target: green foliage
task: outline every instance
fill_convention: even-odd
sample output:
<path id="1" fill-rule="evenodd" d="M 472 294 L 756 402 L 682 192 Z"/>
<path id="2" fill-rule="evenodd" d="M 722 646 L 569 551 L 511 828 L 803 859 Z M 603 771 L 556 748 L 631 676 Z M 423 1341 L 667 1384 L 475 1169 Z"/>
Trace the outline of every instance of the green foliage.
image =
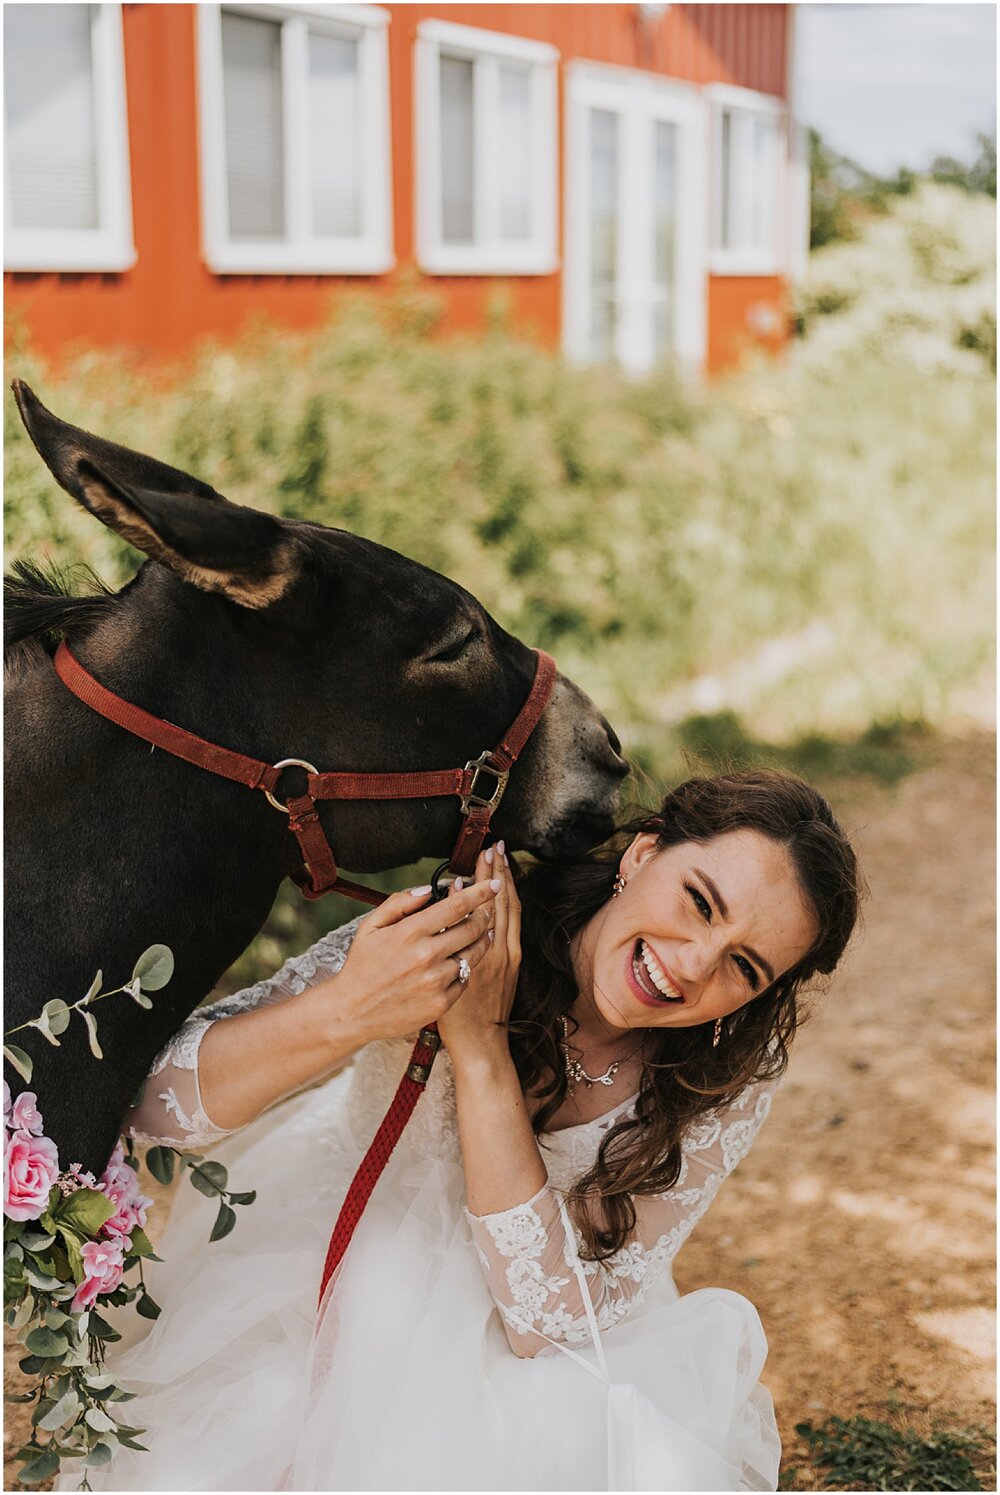
<path id="1" fill-rule="evenodd" d="M 977 133 L 978 154 L 971 164 L 960 162 L 954 158 L 944 156 L 935 158 L 929 173 L 934 181 L 957 186 L 970 193 L 981 193 L 996 198 L 996 135 Z"/>
<path id="2" fill-rule="evenodd" d="M 939 1427 L 925 1437 L 913 1431 L 859 1416 L 844 1419 L 834 1415 L 818 1428 L 809 1423 L 798 1424 L 795 1431 L 811 1446 L 815 1463 L 825 1467 L 824 1486 L 832 1488 L 925 1491 L 980 1490 L 984 1488 L 975 1470 L 986 1458 L 985 1435 L 976 1430 L 950 1430 Z"/>

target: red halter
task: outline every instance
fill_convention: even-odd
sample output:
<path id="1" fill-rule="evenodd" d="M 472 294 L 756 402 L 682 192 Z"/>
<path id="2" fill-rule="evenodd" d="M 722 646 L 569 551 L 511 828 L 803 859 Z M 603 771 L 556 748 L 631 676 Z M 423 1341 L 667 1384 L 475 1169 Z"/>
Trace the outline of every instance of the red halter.
<path id="1" fill-rule="evenodd" d="M 470 875 L 506 786 L 509 774 L 550 699 L 556 675 L 555 661 L 539 649 L 533 686 L 518 716 L 500 743 L 459 769 L 413 773 L 322 773 L 302 759 L 288 758 L 271 765 L 213 744 L 122 699 L 97 681 L 76 659 L 64 639 L 55 652 L 54 669 L 68 689 L 92 710 L 141 739 L 205 770 L 263 792 L 273 808 L 289 815 L 289 827 L 299 841 L 307 876 L 298 884 L 305 897 L 313 900 L 333 890 L 375 906 L 387 896 L 376 890 L 341 878 L 316 807 L 321 800 L 426 798 L 456 795 L 461 801 L 462 825 L 449 864 L 458 875 Z M 370 1195 L 428 1079 L 441 1042 L 435 1023 L 422 1029 L 392 1103 L 347 1193 L 332 1235 L 321 1282 L 320 1299 L 351 1238 Z M 299 766 L 307 771 L 307 791 L 282 803 L 275 794 L 284 767 Z M 480 792 L 480 777 L 486 773 L 495 780 L 491 794 Z"/>

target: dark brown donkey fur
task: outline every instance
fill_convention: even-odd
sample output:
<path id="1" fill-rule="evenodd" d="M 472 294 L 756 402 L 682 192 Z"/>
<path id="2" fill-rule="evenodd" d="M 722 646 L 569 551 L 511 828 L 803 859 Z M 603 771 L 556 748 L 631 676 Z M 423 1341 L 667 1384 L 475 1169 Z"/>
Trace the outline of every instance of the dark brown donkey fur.
<path id="1" fill-rule="evenodd" d="M 83 665 L 122 697 L 213 742 L 270 762 L 296 756 L 327 770 L 412 771 L 460 766 L 500 740 L 531 689 L 535 659 L 528 647 L 504 631 L 461 586 L 377 544 L 314 523 L 286 521 L 230 502 L 196 478 L 58 421 L 21 381 L 13 386 L 24 425 L 57 481 L 89 511 L 150 557 L 120 592 L 73 600 L 26 566 L 9 582 L 5 680 L 8 893 L 6 907 L 7 1029 L 38 1015 L 47 999 L 82 997 L 99 967 L 109 988 L 128 980 L 137 954 L 156 941 L 172 947 L 176 973 L 147 1011 L 122 996 L 98 1009 L 103 1062 L 91 1056 L 82 1023 L 74 1018 L 56 1050 L 31 1028 L 16 1039 L 34 1058 L 32 1086 L 63 1163 L 101 1168 L 154 1056 L 262 926 L 282 879 L 302 866 L 286 820 L 262 796 L 151 748 L 88 709 L 59 681 L 50 662 L 57 634 L 65 635 Z M 570 856 L 609 833 L 624 767 L 612 729 L 578 688 L 560 675 L 549 707 L 521 757 L 494 823 L 494 834 L 543 857 Z M 370 872 L 450 852 L 460 824 L 457 800 L 323 804 L 320 815 L 340 866 Z M 290 769 L 281 792 L 297 787 Z"/>

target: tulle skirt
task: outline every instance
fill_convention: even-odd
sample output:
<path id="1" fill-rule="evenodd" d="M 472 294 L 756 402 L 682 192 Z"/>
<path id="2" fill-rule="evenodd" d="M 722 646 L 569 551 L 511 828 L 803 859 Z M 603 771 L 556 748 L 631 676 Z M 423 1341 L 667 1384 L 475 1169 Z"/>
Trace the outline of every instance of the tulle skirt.
<path id="1" fill-rule="evenodd" d="M 345 1120 L 348 1074 L 281 1107 L 211 1153 L 229 1166 L 232 1187 L 259 1191 L 228 1238 L 208 1244 L 214 1207 L 186 1186 L 158 1248 L 165 1259 L 149 1280 L 164 1313 L 153 1325 L 133 1318 L 112 1367 L 139 1396 L 122 1407 L 150 1452 L 120 1451 L 108 1471 L 92 1471 L 93 1488 L 140 1490 L 775 1490 L 780 1449 L 769 1396 L 757 1381 L 767 1350 L 758 1315 L 746 1298 L 711 1288 L 680 1297 L 666 1274 L 631 1317 L 581 1349 L 548 1347 L 531 1359 L 513 1355 L 485 1283 L 463 1212 L 462 1167 L 450 1160 L 408 1156 L 404 1137 L 376 1190 L 318 1315 L 317 1292 L 330 1229 L 361 1152 Z M 71 1469 L 62 1487 L 77 1484 Z"/>

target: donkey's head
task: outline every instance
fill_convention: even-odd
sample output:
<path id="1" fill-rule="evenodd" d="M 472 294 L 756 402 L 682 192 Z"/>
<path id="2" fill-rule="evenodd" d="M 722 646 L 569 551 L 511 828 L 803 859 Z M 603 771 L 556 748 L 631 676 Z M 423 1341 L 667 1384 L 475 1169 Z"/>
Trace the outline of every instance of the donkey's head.
<path id="1" fill-rule="evenodd" d="M 460 766 L 498 743 L 528 696 L 536 666 L 534 652 L 502 629 L 467 591 L 447 578 L 368 540 L 317 524 L 286 520 L 232 503 L 197 478 L 67 424 L 52 415 L 22 381 L 14 381 L 18 407 L 32 440 L 58 482 L 95 516 L 151 559 L 87 632 L 87 660 L 99 675 L 111 666 L 118 683 L 143 681 L 140 659 L 159 672 L 157 708 L 173 721 L 229 747 L 273 761 L 291 757 L 309 761 L 320 770 L 417 771 Z M 571 855 L 608 835 L 625 766 L 615 734 L 587 697 L 567 678 L 559 675 L 551 702 L 518 762 L 492 828 L 512 844 L 546 857 Z M 455 799 L 426 799 L 390 803 L 346 802 L 320 810 L 340 865 L 368 871 L 450 851 L 459 824 Z"/>

